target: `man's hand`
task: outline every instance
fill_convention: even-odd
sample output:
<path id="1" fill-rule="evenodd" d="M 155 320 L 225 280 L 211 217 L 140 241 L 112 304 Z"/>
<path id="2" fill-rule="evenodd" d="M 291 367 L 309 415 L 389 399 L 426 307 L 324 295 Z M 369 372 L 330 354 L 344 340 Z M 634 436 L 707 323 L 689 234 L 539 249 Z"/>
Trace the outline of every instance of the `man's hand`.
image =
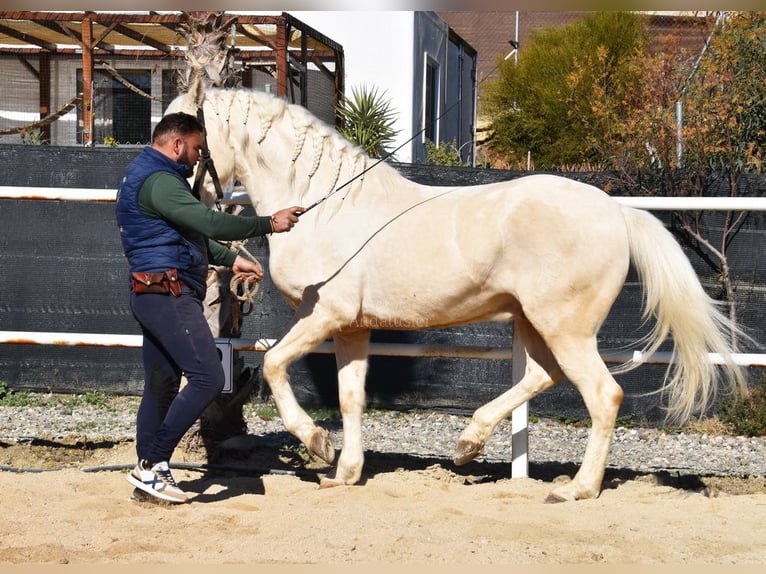
<path id="1" fill-rule="evenodd" d="M 300 213 L 301 215 L 305 210 L 305 208 L 298 206 L 293 206 L 288 208 L 278 211 L 271 216 L 271 222 L 272 232 L 277 233 L 290 231 L 294 225 L 298 222 Z"/>
<path id="2" fill-rule="evenodd" d="M 238 254 L 232 267 L 232 270 L 235 274 L 240 273 L 249 273 L 253 274 L 255 279 L 259 281 L 263 279 L 263 269 L 259 262 L 247 259 L 239 255 Z"/>

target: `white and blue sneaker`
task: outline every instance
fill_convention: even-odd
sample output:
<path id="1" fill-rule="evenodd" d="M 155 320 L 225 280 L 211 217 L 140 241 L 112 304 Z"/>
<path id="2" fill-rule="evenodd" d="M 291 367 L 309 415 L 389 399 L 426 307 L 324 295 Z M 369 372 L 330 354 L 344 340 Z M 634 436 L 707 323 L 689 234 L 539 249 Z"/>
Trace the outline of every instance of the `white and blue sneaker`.
<path id="1" fill-rule="evenodd" d="M 186 493 L 179 488 L 172 475 L 167 461 L 163 461 L 153 465 L 145 460 L 140 460 L 127 476 L 127 480 L 137 488 L 153 497 L 172 503 L 184 503 L 188 501 L 188 497 Z"/>

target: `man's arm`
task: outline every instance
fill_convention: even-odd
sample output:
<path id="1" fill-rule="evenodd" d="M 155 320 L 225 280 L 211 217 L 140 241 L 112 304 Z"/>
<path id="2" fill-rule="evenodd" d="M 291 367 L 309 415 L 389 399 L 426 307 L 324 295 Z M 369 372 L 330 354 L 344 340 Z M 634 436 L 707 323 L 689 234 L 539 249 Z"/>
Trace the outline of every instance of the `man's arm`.
<path id="1" fill-rule="evenodd" d="M 258 281 L 263 278 L 263 269 L 259 262 L 250 260 L 236 254 L 228 248 L 212 239 L 208 239 L 208 248 L 209 262 L 214 265 L 220 265 L 232 268 L 235 273 L 253 273 Z"/>
<path id="2" fill-rule="evenodd" d="M 210 238 L 222 240 L 234 240 L 265 235 L 272 232 L 271 218 L 267 216 L 242 216 L 211 210 L 199 201 L 189 192 L 184 183 L 174 176 L 165 172 L 160 172 L 147 178 L 139 193 L 139 208 L 148 214 L 161 217 L 178 226 L 196 231 Z"/>
<path id="3" fill-rule="evenodd" d="M 207 243 L 208 245 L 208 256 L 210 264 L 215 265 L 219 265 L 228 267 L 232 267 L 236 258 L 236 253 L 220 243 L 212 239 L 208 239 Z"/>

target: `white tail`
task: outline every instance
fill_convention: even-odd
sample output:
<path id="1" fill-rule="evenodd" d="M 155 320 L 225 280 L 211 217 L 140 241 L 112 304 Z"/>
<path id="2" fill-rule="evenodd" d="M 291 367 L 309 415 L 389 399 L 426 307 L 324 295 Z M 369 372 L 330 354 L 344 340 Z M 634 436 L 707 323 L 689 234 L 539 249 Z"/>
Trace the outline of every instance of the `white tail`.
<path id="1" fill-rule="evenodd" d="M 704 412 L 716 398 L 719 384 L 723 378 L 734 392 L 745 393 L 747 388 L 745 369 L 733 362 L 731 340 L 748 340 L 747 336 L 718 308 L 720 304 L 708 296 L 691 264 L 676 240 L 659 219 L 645 211 L 623 206 L 623 212 L 628 228 L 630 256 L 644 287 L 645 304 L 643 312 L 644 320 L 654 319 L 656 323 L 645 340 L 647 355 L 656 351 L 670 333 L 674 339 L 674 360 L 669 367 L 661 391 L 668 396 L 668 419 L 679 424 L 685 422 L 696 412 Z M 708 353 L 718 353 L 724 360 L 723 365 L 715 365 L 709 358 Z"/>

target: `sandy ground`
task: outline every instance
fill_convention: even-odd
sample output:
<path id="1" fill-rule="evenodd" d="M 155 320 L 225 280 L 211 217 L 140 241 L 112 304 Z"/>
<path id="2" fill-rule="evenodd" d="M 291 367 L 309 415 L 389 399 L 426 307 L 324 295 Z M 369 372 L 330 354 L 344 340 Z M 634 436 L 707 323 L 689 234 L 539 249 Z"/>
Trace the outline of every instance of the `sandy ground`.
<path id="1" fill-rule="evenodd" d="M 0 472 L 3 518 L 0 522 L 0 564 L 173 563 L 216 564 L 291 564 L 396 563 L 452 566 L 462 564 L 760 564 L 766 561 L 766 488 L 763 480 L 741 482 L 609 470 L 601 498 L 557 505 L 543 504 L 553 481 L 574 473 L 573 465 L 542 465 L 530 467 L 531 478 L 511 479 L 508 464 L 477 462 L 454 468 L 450 461 L 368 452 L 363 482 L 358 486 L 318 489 L 318 479 L 328 468 L 311 468 L 299 453 L 258 450 L 205 472 L 188 468 L 173 471 L 181 487 L 195 495 L 190 504 L 170 506 L 134 501 L 124 468 L 133 458 L 132 442 L 95 449 L 10 445 L 0 448 L 0 465 L 27 468 L 63 468 L 41 472 Z M 233 465 L 249 468 L 249 472 L 232 471 Z"/>

